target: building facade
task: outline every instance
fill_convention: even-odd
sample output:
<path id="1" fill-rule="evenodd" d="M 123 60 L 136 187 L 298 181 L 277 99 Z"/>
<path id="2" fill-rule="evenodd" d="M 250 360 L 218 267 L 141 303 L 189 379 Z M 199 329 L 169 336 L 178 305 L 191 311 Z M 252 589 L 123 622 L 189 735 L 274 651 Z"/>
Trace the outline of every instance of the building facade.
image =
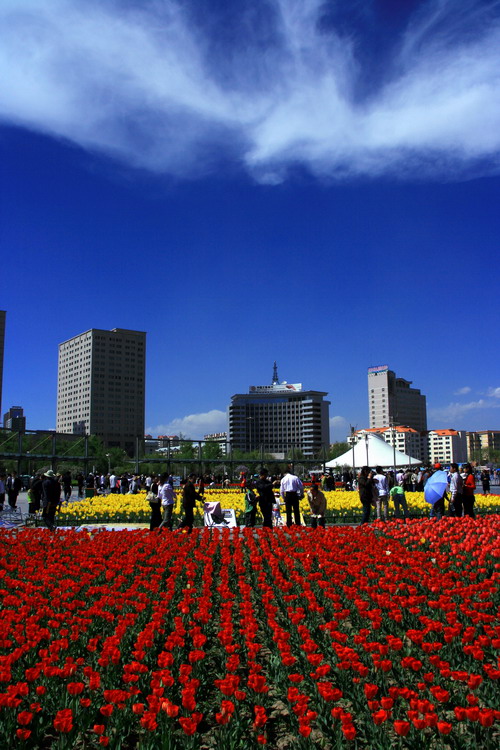
<path id="1" fill-rule="evenodd" d="M 500 452 L 500 431 L 488 430 L 482 430 L 484 431 L 466 432 L 467 444 L 467 452 L 468 460 L 477 464 L 488 463 L 492 462 L 496 463 Z"/>
<path id="2" fill-rule="evenodd" d="M 26 429 L 26 417 L 25 419 L 23 408 L 19 406 L 12 406 L 3 416 L 3 428 L 19 432 L 24 432 Z"/>
<path id="3" fill-rule="evenodd" d="M 302 384 L 290 384 L 286 382 L 279 382 L 275 363 L 272 385 L 266 386 L 251 386 L 247 394 L 237 394 L 232 396 L 229 408 L 229 441 L 232 448 L 248 452 L 258 450 L 283 458 L 292 455 L 293 450 L 299 451 L 306 457 L 316 456 L 329 445 L 329 402 L 324 400 L 328 393 L 302 389 Z"/>
<path id="4" fill-rule="evenodd" d="M 427 431 L 426 397 L 417 389 L 411 387 L 412 382 L 399 377 L 385 365 L 368 368 L 368 392 L 370 428 L 381 428 L 389 426 L 405 426 L 410 427 L 419 432 Z"/>
<path id="5" fill-rule="evenodd" d="M 444 466 L 448 466 L 451 463 L 461 464 L 467 461 L 467 445 L 466 432 L 449 429 L 430 430 L 427 434 L 427 459 L 430 464 L 440 463 Z"/>
<path id="6" fill-rule="evenodd" d="M 109 330 L 92 329 L 59 344 L 56 432 L 86 435 L 98 435 L 108 447 L 121 447 L 129 453 L 133 452 L 137 438 L 144 439 L 145 409 L 145 383 L 146 333 L 117 328 Z"/>
<path id="7" fill-rule="evenodd" d="M 375 433 L 381 435 L 388 444 L 396 448 L 396 450 L 422 462 L 427 462 L 427 440 L 426 435 L 419 432 L 412 428 L 403 426 L 395 427 L 373 428 L 359 430 L 354 433 L 355 441 L 367 433 Z M 352 438 L 349 436 L 347 440 L 351 443 Z"/>

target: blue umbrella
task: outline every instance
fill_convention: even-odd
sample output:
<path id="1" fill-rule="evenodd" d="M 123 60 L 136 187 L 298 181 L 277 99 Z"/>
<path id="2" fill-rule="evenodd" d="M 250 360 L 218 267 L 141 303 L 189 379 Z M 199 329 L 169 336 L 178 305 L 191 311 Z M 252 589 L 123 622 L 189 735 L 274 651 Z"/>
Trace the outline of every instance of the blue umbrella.
<path id="1" fill-rule="evenodd" d="M 424 497 L 427 503 L 434 505 L 439 500 L 442 498 L 445 492 L 449 488 L 447 474 L 445 471 L 435 471 L 429 478 L 426 483 L 424 489 Z"/>

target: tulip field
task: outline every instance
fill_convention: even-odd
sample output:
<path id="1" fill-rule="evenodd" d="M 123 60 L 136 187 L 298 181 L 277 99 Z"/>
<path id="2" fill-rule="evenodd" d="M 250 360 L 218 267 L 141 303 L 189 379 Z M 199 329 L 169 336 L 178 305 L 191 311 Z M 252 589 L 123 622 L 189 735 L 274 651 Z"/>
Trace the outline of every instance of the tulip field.
<path id="1" fill-rule="evenodd" d="M 111 748 L 116 750 L 193 748 L 238 750 L 266 745 L 271 748 L 431 748 L 465 750 L 474 747 L 490 750 L 500 747 L 500 626 L 499 622 L 500 514 L 470 519 L 417 520 L 345 527 L 242 530 L 194 529 L 193 534 L 134 531 L 96 531 L 28 529 L 0 533 L 0 746 L 7 748 Z"/>
<path id="2" fill-rule="evenodd" d="M 60 525 L 92 523 L 148 523 L 152 512 L 144 491 L 134 495 L 111 494 L 106 496 L 99 496 L 63 505 L 58 515 L 58 521 Z M 336 522 L 361 520 L 362 508 L 357 491 L 332 491 L 324 493 L 327 499 L 327 520 Z M 209 501 L 219 501 L 222 508 L 233 508 L 243 525 L 244 495 L 240 490 L 214 490 L 210 489 L 205 491 L 205 498 Z M 477 513 L 500 513 L 500 495 L 476 495 L 475 509 Z M 418 493 L 406 493 L 410 514 L 424 517 L 429 515 L 430 506 L 426 503 L 422 492 Z M 309 513 L 309 504 L 306 496 L 300 502 L 301 512 L 305 518 Z M 203 524 L 202 504 L 195 509 L 195 522 L 199 525 Z M 175 513 L 177 518 L 182 515 L 181 502 L 181 493 L 178 489 Z M 390 512 L 393 513 L 393 504 L 390 502 Z"/>

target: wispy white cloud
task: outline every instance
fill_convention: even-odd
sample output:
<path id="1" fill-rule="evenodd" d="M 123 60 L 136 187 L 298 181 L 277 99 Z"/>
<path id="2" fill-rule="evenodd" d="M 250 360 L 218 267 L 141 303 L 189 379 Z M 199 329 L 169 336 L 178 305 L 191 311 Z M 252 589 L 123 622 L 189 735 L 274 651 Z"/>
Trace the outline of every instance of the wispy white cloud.
<path id="1" fill-rule="evenodd" d="M 188 415 L 187 416 L 175 418 L 169 422 L 153 426 L 147 427 L 146 432 L 154 436 L 163 435 L 177 435 L 182 434 L 186 439 L 202 440 L 205 434 L 227 431 L 227 416 L 226 412 L 214 409 L 208 412 Z"/>
<path id="2" fill-rule="evenodd" d="M 454 393 L 454 395 L 465 395 L 471 392 L 471 388 L 468 386 L 464 386 L 464 387 L 457 389 Z"/>
<path id="3" fill-rule="evenodd" d="M 485 399 L 481 399 L 464 403 L 457 402 L 453 402 L 443 407 L 438 407 L 429 409 L 429 416 L 433 419 L 441 423 L 445 422 L 453 427 L 453 421 L 460 421 L 466 415 L 472 412 L 500 408 L 500 402 L 490 399 Z"/>
<path id="4" fill-rule="evenodd" d="M 389 57 L 383 77 L 367 89 L 370 95 L 358 96 L 360 81 L 369 79 L 369 64 L 360 53 L 361 38 L 341 32 L 334 22 L 327 27 L 318 22 L 325 6 L 322 0 L 271 0 L 258 6 L 259 25 L 246 14 L 234 21 L 238 31 L 233 46 L 216 54 L 220 29 L 201 24 L 190 3 L 170 0 L 133 3 L 128 0 L 3 0 L 0 6 L 0 119 L 55 136 L 147 169 L 185 176 L 213 169 L 220 160 L 243 164 L 259 181 L 280 182 L 291 165 L 302 164 L 318 175 L 331 178 L 354 174 L 377 175 L 389 172 L 402 176 L 458 176 L 472 167 L 481 172 L 498 172 L 500 164 L 500 27 L 498 2 L 477 4 L 471 0 L 445 0 L 423 3 Z"/>
<path id="5" fill-rule="evenodd" d="M 500 399 L 500 387 L 495 387 L 497 388 L 490 388 L 488 392 L 488 396 Z"/>

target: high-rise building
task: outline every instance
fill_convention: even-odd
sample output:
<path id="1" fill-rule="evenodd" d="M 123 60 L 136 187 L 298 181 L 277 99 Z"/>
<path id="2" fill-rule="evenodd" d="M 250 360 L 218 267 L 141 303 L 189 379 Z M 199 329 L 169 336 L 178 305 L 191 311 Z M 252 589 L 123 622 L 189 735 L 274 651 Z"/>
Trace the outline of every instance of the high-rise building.
<path id="1" fill-rule="evenodd" d="M 410 427 L 420 432 L 427 431 L 426 397 L 417 389 L 411 387 L 412 382 L 399 377 L 385 365 L 368 368 L 368 392 L 370 428 L 378 428 L 401 425 Z"/>
<path id="2" fill-rule="evenodd" d="M 329 402 L 324 400 L 328 393 L 302 389 L 302 384 L 291 384 L 279 381 L 275 362 L 271 385 L 251 386 L 248 394 L 237 394 L 232 396 L 229 408 L 229 441 L 233 449 L 248 451 L 260 449 L 266 452 L 283 458 L 294 449 L 300 450 L 305 457 L 317 456 L 323 448 L 329 448 Z"/>
<path id="3" fill-rule="evenodd" d="M 0 412 L 1 414 L 2 396 L 3 374 L 4 351 L 5 329 L 6 315 L 6 311 L 0 311 Z"/>
<path id="4" fill-rule="evenodd" d="M 26 428 L 26 418 L 22 407 L 18 406 L 12 406 L 3 416 L 3 428 L 19 432 L 24 432 Z"/>
<path id="5" fill-rule="evenodd" d="M 144 439 L 145 411 L 145 375 L 146 333 L 118 328 L 110 330 L 92 329 L 59 344 L 57 411 L 57 431 L 63 433 L 98 435 L 108 447 L 119 446 L 131 454 L 134 449 L 136 438 Z"/>

